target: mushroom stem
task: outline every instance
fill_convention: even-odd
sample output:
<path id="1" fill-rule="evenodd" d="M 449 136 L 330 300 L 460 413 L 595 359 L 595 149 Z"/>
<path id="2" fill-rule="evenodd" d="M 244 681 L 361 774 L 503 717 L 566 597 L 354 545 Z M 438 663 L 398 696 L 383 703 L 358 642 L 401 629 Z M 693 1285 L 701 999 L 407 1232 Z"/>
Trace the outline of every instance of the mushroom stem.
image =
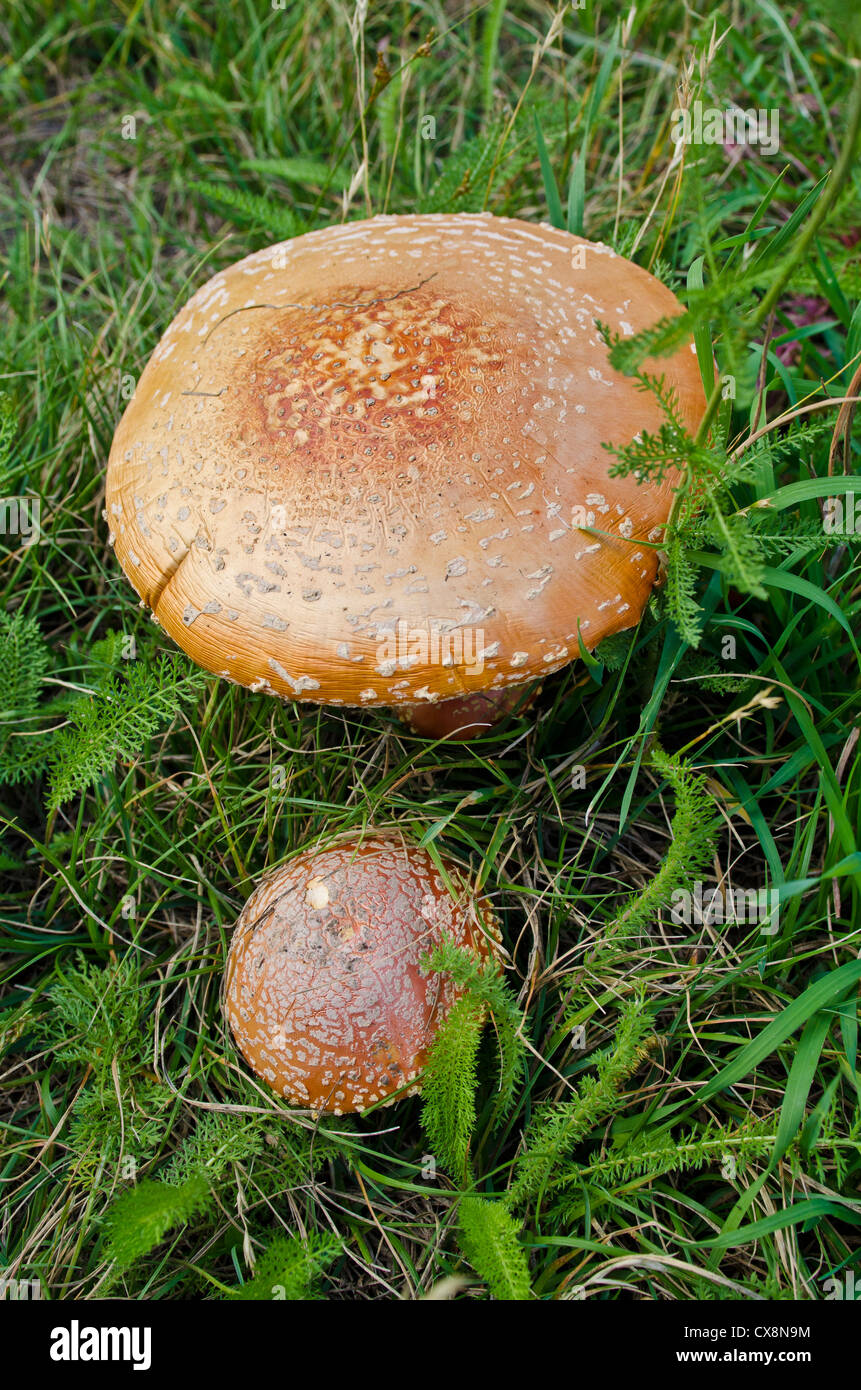
<path id="1" fill-rule="evenodd" d="M 396 711 L 412 731 L 427 738 L 463 742 L 476 738 L 503 721 L 517 709 L 523 712 L 530 707 L 541 689 L 538 685 L 527 694 L 528 687 L 523 683 L 509 688 L 474 693 L 428 704 L 412 704 Z"/>

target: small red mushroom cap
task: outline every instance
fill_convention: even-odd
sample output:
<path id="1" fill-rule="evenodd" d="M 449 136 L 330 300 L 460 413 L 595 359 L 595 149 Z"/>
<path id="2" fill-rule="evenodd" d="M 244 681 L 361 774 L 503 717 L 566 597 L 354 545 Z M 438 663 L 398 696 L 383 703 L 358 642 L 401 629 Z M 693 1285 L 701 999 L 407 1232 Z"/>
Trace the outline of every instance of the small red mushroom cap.
<path id="1" fill-rule="evenodd" d="M 361 840 L 349 839 L 321 851 L 303 853 L 261 881 L 238 918 L 226 967 L 225 1012 L 238 1047 L 253 1070 L 291 1103 L 318 1112 L 349 1113 L 420 1089 L 421 1072 L 439 1027 L 462 991 L 449 976 L 427 968 L 423 962 L 444 937 L 487 958 L 492 950 L 497 927 L 488 901 L 470 896 L 456 865 L 446 862 L 446 871 L 460 894 L 454 898 L 428 852 L 385 834 Z"/>

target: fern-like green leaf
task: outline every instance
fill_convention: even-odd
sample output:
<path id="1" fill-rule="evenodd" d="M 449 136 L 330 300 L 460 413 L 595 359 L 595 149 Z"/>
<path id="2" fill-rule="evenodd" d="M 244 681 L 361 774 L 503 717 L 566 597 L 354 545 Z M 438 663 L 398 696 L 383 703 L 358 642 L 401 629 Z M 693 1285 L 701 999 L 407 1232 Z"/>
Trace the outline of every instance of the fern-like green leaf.
<path id="1" fill-rule="evenodd" d="M 825 530 L 821 519 L 787 519 L 785 515 L 770 514 L 767 510 L 754 509 L 746 512 L 746 520 L 751 529 L 759 553 L 766 555 L 792 556 L 798 553 L 814 553 L 836 546 L 861 546 L 861 533 L 857 534 L 839 530 Z"/>
<path id="2" fill-rule="evenodd" d="M 725 516 L 716 498 L 710 500 L 711 506 L 711 530 L 722 553 L 722 571 L 729 582 L 741 591 L 749 593 L 761 599 L 768 599 L 768 594 L 762 582 L 764 565 L 756 537 L 744 518 Z"/>
<path id="3" fill-rule="evenodd" d="M 0 751 L 0 783 L 14 785 L 31 780 L 44 773 L 48 765 L 51 752 L 51 736 L 40 734 L 26 735 L 22 732 L 10 736 Z"/>
<path id="4" fill-rule="evenodd" d="M 495 1300 L 528 1301 L 532 1295 L 527 1255 L 518 1238 L 519 1224 L 502 1203 L 470 1193 L 461 1198 L 459 1213 L 459 1240 L 464 1254 Z"/>
<path id="5" fill-rule="evenodd" d="M 49 806 L 52 810 L 90 785 L 113 766 L 117 758 L 132 762 L 139 756 L 146 741 L 159 727 L 172 721 L 184 704 L 196 698 L 206 683 L 203 674 L 178 657 L 163 653 L 152 662 L 143 655 L 131 664 L 127 676 L 110 674 L 94 696 L 80 700 L 72 709 L 73 726 L 60 731 L 53 742 L 50 755 L 51 777 Z"/>
<path id="6" fill-rule="evenodd" d="M 483 209 L 487 183 L 503 130 L 503 122 L 498 120 L 485 132 L 466 141 L 454 152 L 448 156 L 438 177 L 420 203 L 419 212 L 476 212 Z"/>
<path id="7" fill-rule="evenodd" d="M 708 329 L 712 317 L 727 313 L 727 284 L 719 278 L 703 288 L 688 291 L 688 307 L 680 314 L 666 316 L 635 335 L 615 340 L 610 355 L 610 365 L 616 370 L 632 376 L 647 358 L 657 358 L 671 355 L 686 345 L 700 327 Z M 754 290 L 768 286 L 778 278 L 780 267 L 763 264 L 736 271 L 733 280 L 733 307 L 735 315 L 741 317 L 747 304 L 751 302 Z"/>
<path id="8" fill-rule="evenodd" d="M 667 576 L 666 601 L 670 616 L 682 640 L 690 647 L 697 649 L 702 639 L 702 613 L 696 598 L 699 568 L 688 558 L 686 545 L 677 536 L 673 536 L 666 546 L 666 566 Z"/>
<path id="9" fill-rule="evenodd" d="M 498 1113 L 503 1116 L 508 1113 L 515 1098 L 517 1086 L 522 1077 L 525 1057 L 525 1045 L 522 1037 L 524 1022 L 523 1015 L 497 961 L 485 959 L 445 938 L 430 955 L 427 962 L 430 968 L 450 974 L 456 983 L 489 1012 L 497 1037 L 499 1064 Z"/>
<path id="10" fill-rule="evenodd" d="M 622 1007 L 612 1047 L 596 1056 L 597 1076 L 584 1078 L 572 1099 L 561 1102 L 545 1102 L 537 1106 L 525 1137 L 524 1146 L 516 1162 L 514 1182 L 506 1195 L 507 1204 L 513 1208 L 537 1197 L 558 1179 L 561 1167 L 573 1149 L 614 1109 L 621 1086 L 637 1069 L 648 1051 L 646 1041 L 650 1034 L 650 1025 L 642 995 L 625 1002 Z"/>
<path id="11" fill-rule="evenodd" d="M 113 1069 L 123 1074 L 142 1065 L 141 1038 L 150 998 L 142 988 L 139 971 L 131 958 L 114 961 L 100 969 L 79 953 L 74 964 L 66 968 L 47 993 L 50 1007 L 37 1024 L 38 1033 L 50 1049 L 53 1059 L 62 1065 L 90 1070 L 96 1082 L 114 1090 Z"/>
<path id="12" fill-rule="evenodd" d="M 466 994 L 455 1002 L 434 1041 L 424 1070 L 422 1088 L 422 1121 L 433 1152 L 439 1163 L 455 1176 L 462 1177 L 467 1170 L 469 1146 L 475 1122 L 475 1095 L 477 1080 L 477 1057 L 485 1009 L 482 1004 Z"/>
<path id="13" fill-rule="evenodd" d="M 221 212 L 235 222 L 263 230 L 274 238 L 290 239 L 307 230 L 301 219 L 290 208 L 259 195 L 252 194 L 244 190 L 192 179 L 187 186 L 201 193 L 219 208 Z"/>
<path id="14" fill-rule="evenodd" d="M 244 1161 L 262 1152 L 266 1145 L 265 1127 L 260 1116 L 222 1112 L 204 1112 L 198 1119 L 191 1135 L 185 1139 L 166 1165 L 160 1171 L 160 1177 L 172 1185 L 181 1185 L 194 1177 L 203 1177 L 211 1187 L 232 1171 L 235 1163 Z"/>
<path id="15" fill-rule="evenodd" d="M 560 1179 L 560 1186 L 595 1181 L 603 1188 L 628 1182 L 647 1175 L 651 1180 L 663 1175 L 714 1165 L 732 1178 L 751 1162 L 769 1156 L 773 1149 L 776 1134 L 774 1125 L 764 1121 L 736 1127 L 710 1125 L 675 1136 L 666 1133 L 656 1136 L 645 1132 L 617 1151 L 603 1152 L 593 1160 Z"/>
<path id="16" fill-rule="evenodd" d="M 49 652 L 37 621 L 18 610 L 15 614 L 0 613 L 0 727 L 12 721 L 19 721 L 35 711 L 42 683 L 49 664 Z"/>
<path id="17" fill-rule="evenodd" d="M 508 118 L 498 117 L 484 131 L 465 141 L 447 157 L 437 178 L 419 204 L 419 212 L 478 212 L 485 208 L 491 174 L 494 182 L 511 183 L 535 158 L 534 120 L 538 118 L 547 146 L 565 135 L 565 116 L 556 102 L 539 99 L 521 111 L 510 130 Z"/>
<path id="18" fill-rule="evenodd" d="M 304 1241 L 296 1236 L 276 1236 L 257 1261 L 253 1277 L 231 1291 L 231 1297 L 238 1300 L 306 1301 L 319 1297 L 315 1287 L 320 1275 L 334 1260 L 342 1248 L 339 1240 L 333 1236 L 312 1233 Z"/>
<path id="19" fill-rule="evenodd" d="M 682 660 L 678 669 L 678 676 L 684 679 L 683 689 L 707 690 L 720 694 L 735 694 L 753 687 L 752 679 L 742 674 L 737 674 L 730 670 L 724 672 L 719 669 L 722 664 L 721 658 L 714 654 L 688 652 Z"/>
<path id="20" fill-rule="evenodd" d="M 713 855 L 718 823 L 717 815 L 703 776 L 695 773 L 679 758 L 667 754 L 655 744 L 650 761 L 654 769 L 667 780 L 675 796 L 675 807 L 666 857 L 657 872 L 642 892 L 630 898 L 605 927 L 602 938 L 605 942 L 621 933 L 636 934 L 651 927 L 659 909 L 670 903 L 674 890 L 688 886 L 688 881 L 708 866 Z"/>
<path id="21" fill-rule="evenodd" d="M 146 1180 L 125 1192 L 114 1202 L 108 1217 L 107 1254 L 116 1263 L 118 1272 L 124 1270 L 158 1246 L 169 1232 L 178 1226 L 187 1224 L 207 1207 L 211 1199 L 210 1189 L 204 1178 L 196 1176 L 177 1186 L 154 1180 Z"/>
<path id="22" fill-rule="evenodd" d="M 0 783 L 15 784 L 32 778 L 45 770 L 49 752 L 49 738 L 34 727 L 42 685 L 50 662 L 49 650 L 36 620 L 18 610 L 14 615 L 0 614 Z"/>
<path id="23" fill-rule="evenodd" d="M 8 465 L 18 433 L 18 420 L 12 397 L 3 390 L 0 394 L 0 491 L 5 492 L 7 484 L 12 475 Z"/>
<path id="24" fill-rule="evenodd" d="M 602 640 L 595 648 L 593 655 L 609 671 L 613 672 L 621 670 L 625 665 L 634 637 L 633 632 L 629 630 L 610 635 Z"/>

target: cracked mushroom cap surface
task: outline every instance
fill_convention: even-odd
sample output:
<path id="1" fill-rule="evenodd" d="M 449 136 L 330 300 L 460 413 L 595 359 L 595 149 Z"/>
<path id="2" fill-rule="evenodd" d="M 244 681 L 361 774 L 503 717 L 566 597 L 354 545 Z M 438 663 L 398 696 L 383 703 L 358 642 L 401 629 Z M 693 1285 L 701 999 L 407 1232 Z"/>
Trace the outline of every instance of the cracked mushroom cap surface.
<path id="1" fill-rule="evenodd" d="M 461 991 L 450 976 L 424 968 L 422 961 L 444 937 L 485 957 L 491 955 L 498 928 L 487 900 L 454 899 L 427 851 L 380 835 L 301 854 L 260 882 L 239 917 L 229 951 L 225 977 L 225 1012 L 237 1045 L 254 1072 L 293 1105 L 336 1114 L 360 1111 L 397 1093 L 415 1094 L 432 1040 Z M 463 877 L 454 864 L 445 863 L 452 883 L 463 888 Z"/>
<path id="2" fill-rule="evenodd" d="M 384 215 L 316 231 L 254 253 L 211 278 L 174 318 L 145 368 L 112 442 L 106 485 L 106 514 L 118 560 L 142 600 L 173 639 L 202 667 L 256 690 L 328 704 L 399 706 L 524 683 L 558 669 L 579 655 L 578 626 L 586 648 L 637 622 L 657 574 L 656 553 L 631 542 L 660 539 L 677 478 L 670 472 L 661 485 L 610 476 L 605 441 L 622 445 L 663 422 L 657 401 L 611 367 L 596 319 L 624 338 L 683 308 L 667 287 L 610 249 L 546 226 L 484 214 Z M 650 366 L 675 391 L 681 416 L 694 431 L 706 406 L 693 342 Z M 600 538 L 577 528 L 585 524 L 611 534 Z"/>

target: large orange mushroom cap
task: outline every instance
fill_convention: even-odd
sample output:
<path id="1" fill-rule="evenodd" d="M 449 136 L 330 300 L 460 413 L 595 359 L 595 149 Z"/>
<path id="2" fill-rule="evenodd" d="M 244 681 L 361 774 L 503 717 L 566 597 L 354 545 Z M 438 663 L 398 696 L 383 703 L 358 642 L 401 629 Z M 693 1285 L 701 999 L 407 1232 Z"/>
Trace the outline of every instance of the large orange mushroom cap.
<path id="1" fill-rule="evenodd" d="M 403 706 L 518 685 L 557 669 L 579 655 L 578 630 L 586 647 L 637 622 L 657 573 L 656 553 L 631 542 L 658 539 L 669 513 L 675 476 L 660 484 L 610 477 L 605 441 L 623 445 L 663 422 L 656 400 L 611 368 L 596 319 L 624 337 L 682 309 L 666 286 L 610 249 L 549 227 L 483 214 L 380 216 L 313 232 L 251 255 L 210 279 L 179 313 L 152 354 L 118 428 L 108 463 L 106 510 L 117 557 L 141 598 L 176 642 L 204 668 L 255 689 L 328 704 Z M 703 416 L 704 398 L 693 343 L 656 364 L 691 430 Z M 583 532 L 584 520 L 609 536 Z"/>
<path id="2" fill-rule="evenodd" d="M 454 899 L 427 851 L 379 833 L 363 840 L 348 839 L 322 851 L 303 853 L 264 879 L 248 900 L 236 926 L 229 953 L 225 979 L 225 1011 L 236 1042 L 252 1069 L 293 1105 L 336 1114 L 358 1111 L 395 1095 L 417 1092 L 431 1043 L 460 991 L 450 976 L 428 969 L 423 961 L 444 938 L 487 958 L 492 950 L 497 925 L 487 900 L 469 897 L 455 864 L 445 863 L 449 878 L 463 893 Z"/>

